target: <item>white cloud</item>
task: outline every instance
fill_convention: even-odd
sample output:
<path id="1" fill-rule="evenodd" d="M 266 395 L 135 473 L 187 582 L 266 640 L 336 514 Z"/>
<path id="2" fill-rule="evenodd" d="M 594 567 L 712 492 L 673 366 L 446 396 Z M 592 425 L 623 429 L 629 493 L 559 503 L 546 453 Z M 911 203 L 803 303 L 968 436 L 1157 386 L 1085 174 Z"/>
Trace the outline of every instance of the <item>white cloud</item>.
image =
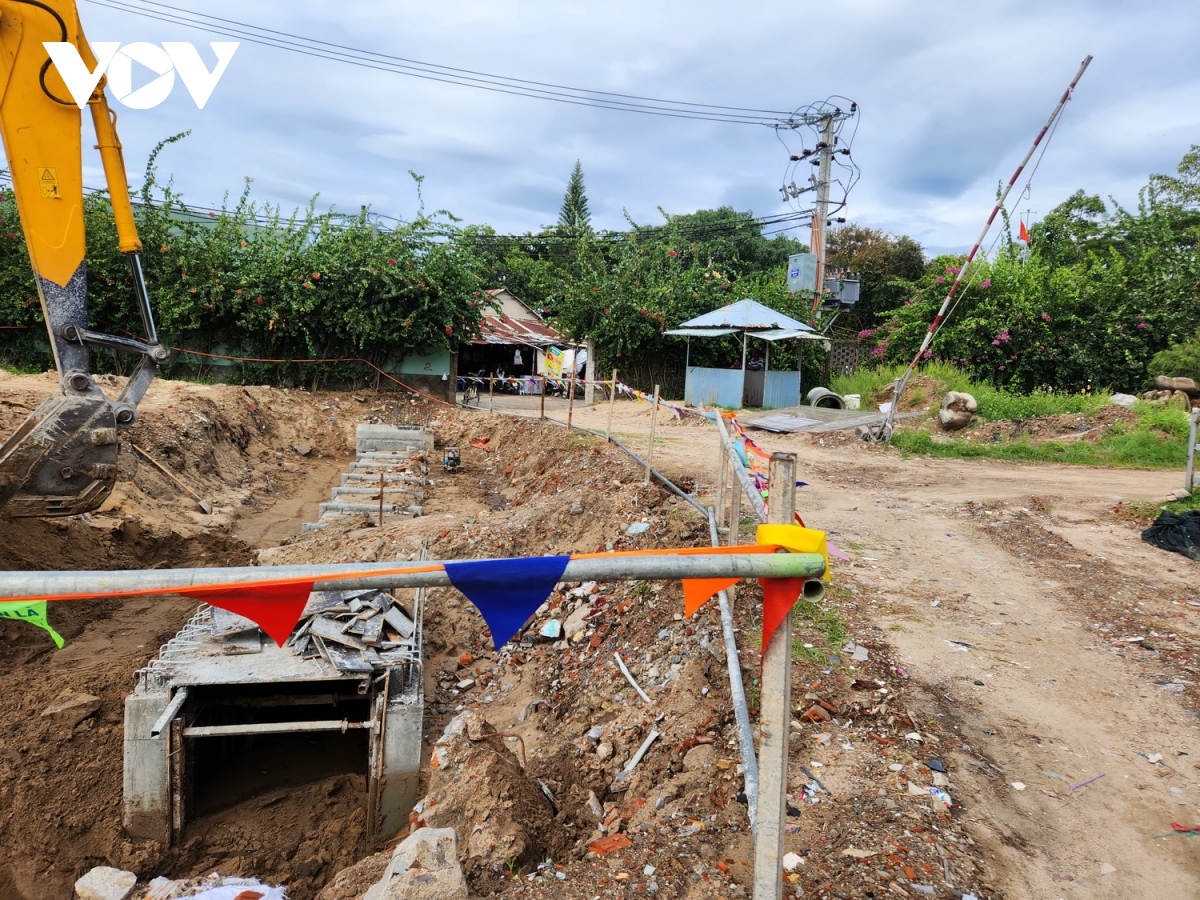
<path id="1" fill-rule="evenodd" d="M 838 93 L 863 106 L 854 152 L 863 174 L 845 215 L 940 248 L 970 246 L 994 201 L 996 183 L 1008 179 L 1085 53 L 1097 54 L 1037 172 L 1033 195 L 1024 203 L 1042 215 L 1078 188 L 1132 204 L 1150 172 L 1171 171 L 1190 143 L 1200 143 L 1199 75 L 1193 63 L 1200 22 L 1188 0 L 1133 4 L 1087 0 L 1017 0 L 981 5 L 942 0 L 917 4 L 862 0 L 820 5 L 778 1 L 733 6 L 708 0 L 579 4 L 519 0 L 350 4 L 321 0 L 261 0 L 252 4 L 210 0 L 203 12 L 342 44 L 441 64 L 558 84 L 732 106 L 793 109 Z M 787 154 L 769 129 L 615 113 L 392 75 L 244 43 L 205 109 L 197 112 L 184 92 L 152 111 L 119 110 L 121 132 L 134 182 L 156 140 L 192 126 L 193 136 L 164 153 L 160 166 L 193 203 L 211 206 L 253 176 L 255 198 L 294 206 L 314 195 L 347 211 L 369 202 L 381 213 L 411 216 L 416 200 L 408 169 L 423 173 L 426 205 L 511 232 L 553 223 L 571 166 L 581 158 L 595 225 L 623 228 L 623 209 L 640 222 L 658 221 L 658 205 L 675 213 L 730 202 L 764 215 L 786 211 L 777 193 Z M 148 20 L 84 2 L 80 13 L 92 40 L 221 40 L 222 36 Z"/>

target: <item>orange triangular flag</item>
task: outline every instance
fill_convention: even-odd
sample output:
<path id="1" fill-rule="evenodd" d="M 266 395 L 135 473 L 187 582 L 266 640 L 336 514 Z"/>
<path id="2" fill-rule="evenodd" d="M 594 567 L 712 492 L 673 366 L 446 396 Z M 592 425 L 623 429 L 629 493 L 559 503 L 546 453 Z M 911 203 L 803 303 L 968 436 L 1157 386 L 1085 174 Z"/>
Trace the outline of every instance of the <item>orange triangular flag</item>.
<path id="1" fill-rule="evenodd" d="M 759 582 L 763 590 L 763 619 L 761 652 L 764 657 L 772 636 L 789 614 L 802 593 L 806 578 L 761 578 Z"/>
<path id="2" fill-rule="evenodd" d="M 1029 233 L 1024 222 L 1021 222 L 1019 226 L 1019 240 L 1028 243 L 1030 242 L 1030 238 Z"/>
<path id="3" fill-rule="evenodd" d="M 709 599 L 717 593 L 738 583 L 742 579 L 735 577 L 725 578 L 687 579 L 682 579 L 685 603 L 685 616 L 690 617 Z"/>

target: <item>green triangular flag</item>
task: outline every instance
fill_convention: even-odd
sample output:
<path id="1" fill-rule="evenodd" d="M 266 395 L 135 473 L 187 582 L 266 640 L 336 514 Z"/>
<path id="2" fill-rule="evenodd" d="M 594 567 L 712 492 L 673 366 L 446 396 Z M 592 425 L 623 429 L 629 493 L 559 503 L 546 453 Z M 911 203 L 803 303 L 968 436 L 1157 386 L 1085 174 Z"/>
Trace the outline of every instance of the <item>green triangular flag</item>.
<path id="1" fill-rule="evenodd" d="M 47 617 L 47 601 L 33 602 L 17 601 L 0 602 L 0 619 L 14 619 L 28 622 L 49 632 L 56 645 L 60 650 L 64 645 L 64 640 L 49 623 Z"/>

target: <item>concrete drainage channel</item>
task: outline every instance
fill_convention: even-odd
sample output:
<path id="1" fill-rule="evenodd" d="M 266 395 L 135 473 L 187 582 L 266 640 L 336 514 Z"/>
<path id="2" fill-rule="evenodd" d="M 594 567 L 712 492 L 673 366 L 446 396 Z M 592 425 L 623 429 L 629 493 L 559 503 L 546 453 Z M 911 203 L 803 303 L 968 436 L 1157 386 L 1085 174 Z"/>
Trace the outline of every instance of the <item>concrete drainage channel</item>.
<path id="1" fill-rule="evenodd" d="M 304 524 L 301 531 L 308 532 L 324 528 L 334 517 L 366 514 L 381 517 L 384 522 L 421 515 L 427 471 L 426 455 L 434 450 L 433 435 L 416 428 L 375 425 L 358 425 L 356 435 L 356 460 L 342 477 L 341 485 L 333 489 L 331 502 L 320 504 L 318 522 Z"/>
<path id="2" fill-rule="evenodd" d="M 375 839 L 401 831 L 418 796 L 423 711 L 422 628 L 426 588 L 412 590 L 312 592 L 299 624 L 282 648 L 265 636 L 252 621 L 204 604 L 183 628 L 135 678 L 135 688 L 125 701 L 123 822 L 129 836 L 180 846 L 188 821 L 248 798 L 237 791 L 280 788 L 335 774 L 364 774 L 367 782 L 368 834 Z M 426 471 L 425 454 L 432 449 L 432 436 L 415 429 L 359 425 L 356 437 L 357 460 L 309 530 L 325 527 L 333 517 L 380 511 L 378 479 L 384 479 L 384 521 L 419 516 Z"/>

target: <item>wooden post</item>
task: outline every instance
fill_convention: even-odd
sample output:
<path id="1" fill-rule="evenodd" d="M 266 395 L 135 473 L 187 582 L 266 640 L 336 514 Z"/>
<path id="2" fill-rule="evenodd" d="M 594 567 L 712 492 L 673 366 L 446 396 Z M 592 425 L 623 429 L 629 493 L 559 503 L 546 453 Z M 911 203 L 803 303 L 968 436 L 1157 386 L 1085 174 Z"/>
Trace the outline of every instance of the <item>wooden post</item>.
<path id="1" fill-rule="evenodd" d="M 782 860 L 787 807 L 786 798 L 788 775 L 788 742 L 790 726 L 792 616 L 790 612 L 770 639 L 762 661 L 760 714 L 759 783 L 757 811 L 757 830 L 755 835 L 754 900 L 780 900 L 783 895 L 783 877 Z M 794 507 L 796 458 L 794 454 L 774 453 L 771 458 L 769 475 L 768 520 L 771 524 L 794 524 Z"/>
<path id="2" fill-rule="evenodd" d="M 568 387 L 569 391 L 568 412 L 567 426 L 570 428 L 572 424 L 573 412 L 573 406 L 575 394 L 576 378 L 577 367 L 573 358 L 571 375 Z"/>
<path id="3" fill-rule="evenodd" d="M 489 385 L 489 412 L 494 412 L 494 372 L 489 372 L 488 387 Z"/>
<path id="4" fill-rule="evenodd" d="M 383 524 L 385 480 L 385 475 L 382 471 L 380 474 L 380 492 L 379 513 L 378 524 L 380 528 Z"/>
<path id="5" fill-rule="evenodd" d="M 612 379 L 610 389 L 608 420 L 606 431 L 606 442 L 611 442 L 612 423 L 616 396 L 618 371 L 615 368 L 612 373 Z"/>
<path id="6" fill-rule="evenodd" d="M 649 484 L 651 476 L 652 461 L 654 449 L 654 442 L 659 401 L 660 391 L 660 386 L 656 384 L 654 392 L 654 399 L 653 403 L 649 446 L 646 460 L 645 483 Z"/>
<path id="7" fill-rule="evenodd" d="M 544 374 L 541 378 L 541 397 L 540 418 L 544 420 L 545 418 L 545 400 L 547 385 L 547 380 Z"/>

